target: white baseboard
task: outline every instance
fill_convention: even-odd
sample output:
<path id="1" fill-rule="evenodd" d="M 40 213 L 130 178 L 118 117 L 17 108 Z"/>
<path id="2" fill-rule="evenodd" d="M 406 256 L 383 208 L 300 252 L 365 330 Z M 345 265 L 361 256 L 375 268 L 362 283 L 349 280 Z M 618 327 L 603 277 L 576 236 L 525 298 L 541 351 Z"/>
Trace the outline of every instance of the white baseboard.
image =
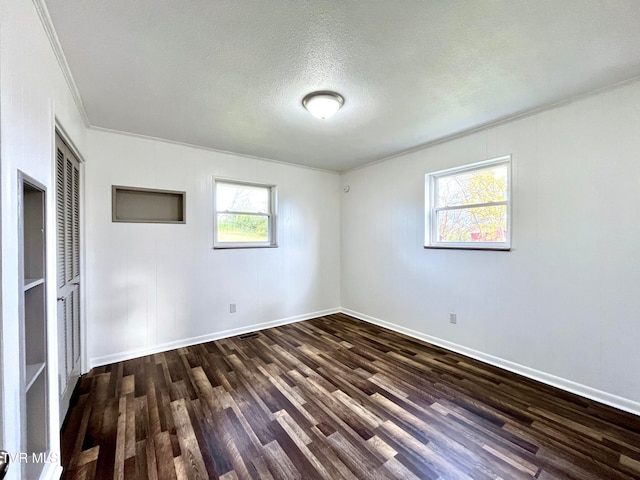
<path id="1" fill-rule="evenodd" d="M 90 359 L 90 368 L 127 360 L 174 349 L 231 337 L 251 332 L 293 323 L 340 312 L 356 318 L 409 336 L 478 360 L 486 363 L 540 382 L 616 408 L 640 416 L 640 402 L 625 398 L 581 384 L 479 351 L 380 319 L 369 315 L 346 308 L 334 308 L 243 327 L 146 347 Z"/>
<path id="2" fill-rule="evenodd" d="M 346 308 L 342 308 L 341 312 L 356 318 L 406 335 L 481 361 L 489 364 L 543 383 L 616 408 L 640 416 L 640 403 L 635 401 L 606 392 L 534 369 L 460 345 L 432 336 Z"/>
<path id="3" fill-rule="evenodd" d="M 109 355 L 91 358 L 89 362 L 89 369 L 96 367 L 118 362 L 175 349 L 235 336 L 256 331 L 293 323 L 340 312 L 341 308 L 333 308 L 309 313 L 257 324 L 250 325 L 228 330 L 213 333 L 145 347 Z"/>

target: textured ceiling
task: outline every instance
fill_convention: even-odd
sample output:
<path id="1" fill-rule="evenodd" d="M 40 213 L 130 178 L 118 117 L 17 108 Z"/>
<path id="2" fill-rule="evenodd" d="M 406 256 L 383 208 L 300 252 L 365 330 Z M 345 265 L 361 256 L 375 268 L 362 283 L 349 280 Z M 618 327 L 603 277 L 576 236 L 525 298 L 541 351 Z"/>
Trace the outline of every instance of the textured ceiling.
<path id="1" fill-rule="evenodd" d="M 227 0 L 46 0 L 47 7 L 88 115 L 91 125 L 228 151 L 338 171 L 380 159 L 441 138 L 640 75 L 640 0 L 471 0 L 467 1 Z M 302 108 L 301 100 L 309 91 L 329 89 L 345 97 L 345 105 L 331 120 L 317 120 Z"/>

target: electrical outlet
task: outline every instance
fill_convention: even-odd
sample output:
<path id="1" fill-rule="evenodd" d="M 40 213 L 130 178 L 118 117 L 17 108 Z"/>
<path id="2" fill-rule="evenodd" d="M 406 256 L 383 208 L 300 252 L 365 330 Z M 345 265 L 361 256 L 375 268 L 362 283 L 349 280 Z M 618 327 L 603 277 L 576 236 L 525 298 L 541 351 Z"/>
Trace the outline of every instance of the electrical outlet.
<path id="1" fill-rule="evenodd" d="M 234 303 L 230 304 L 230 313 L 236 313 L 236 305 L 237 304 Z"/>
<path id="2" fill-rule="evenodd" d="M 449 322 L 452 324 L 457 324 L 457 314 L 455 313 L 450 313 L 449 316 Z"/>

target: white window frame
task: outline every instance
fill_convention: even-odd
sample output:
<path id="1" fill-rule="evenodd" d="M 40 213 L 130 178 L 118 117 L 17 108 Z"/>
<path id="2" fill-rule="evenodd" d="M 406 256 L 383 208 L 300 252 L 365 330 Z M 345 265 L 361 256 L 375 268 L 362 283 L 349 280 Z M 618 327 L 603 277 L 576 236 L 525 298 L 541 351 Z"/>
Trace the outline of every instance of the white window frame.
<path id="1" fill-rule="evenodd" d="M 511 155 L 503 156 L 475 163 L 429 173 L 425 175 L 425 209 L 426 213 L 425 230 L 425 248 L 465 249 L 480 250 L 494 250 L 509 251 L 511 247 L 512 225 L 512 160 Z M 505 242 L 442 242 L 437 240 L 437 211 L 466 209 L 499 205 L 507 205 L 507 230 Z M 505 201 L 473 204 L 449 207 L 441 207 L 437 206 L 438 192 L 438 180 L 444 177 L 448 177 L 472 171 L 480 170 L 499 165 L 507 165 L 507 197 Z"/>
<path id="2" fill-rule="evenodd" d="M 220 249 L 257 248 L 277 248 L 276 233 L 277 192 L 277 185 L 251 182 L 222 178 L 213 178 L 213 249 Z M 265 216 L 268 218 L 268 240 L 264 242 L 218 242 L 218 214 L 225 214 L 235 214 Z M 217 184 L 226 184 L 250 187 L 264 188 L 269 190 L 269 207 L 267 213 L 260 213 L 237 211 L 218 211 L 216 204 L 217 192 Z"/>

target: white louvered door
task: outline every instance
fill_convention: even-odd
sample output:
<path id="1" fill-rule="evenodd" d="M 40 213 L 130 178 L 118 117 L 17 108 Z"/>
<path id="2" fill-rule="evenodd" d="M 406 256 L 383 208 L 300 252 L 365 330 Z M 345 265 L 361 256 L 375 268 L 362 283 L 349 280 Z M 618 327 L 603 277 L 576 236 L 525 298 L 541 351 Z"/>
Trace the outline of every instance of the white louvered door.
<path id="1" fill-rule="evenodd" d="M 80 267 L 80 163 L 60 137 L 56 135 L 56 201 L 57 223 L 57 287 L 58 307 L 57 311 L 58 327 L 58 337 L 61 422 L 63 421 L 73 389 L 80 373 L 81 332 L 80 315 L 80 296 L 81 292 Z"/>

